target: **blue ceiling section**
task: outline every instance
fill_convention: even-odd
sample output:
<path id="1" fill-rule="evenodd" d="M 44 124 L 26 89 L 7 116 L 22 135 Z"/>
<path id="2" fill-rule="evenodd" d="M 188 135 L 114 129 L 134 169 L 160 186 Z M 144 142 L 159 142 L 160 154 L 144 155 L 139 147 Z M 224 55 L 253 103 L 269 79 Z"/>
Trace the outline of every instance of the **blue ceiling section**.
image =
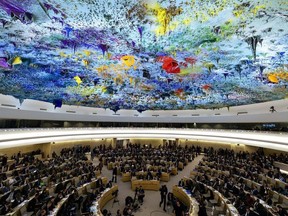
<path id="1" fill-rule="evenodd" d="M 256 103 L 287 98 L 288 94 L 288 5 L 286 0 L 255 0 L 251 1 L 231 0 L 152 0 L 146 1 L 130 0 L 0 0 L 0 93 L 14 96 L 20 100 L 31 99 L 50 102 L 60 108 L 62 104 L 112 109 L 115 113 L 120 109 L 133 109 L 141 112 L 147 110 L 164 110 L 211 109 Z"/>

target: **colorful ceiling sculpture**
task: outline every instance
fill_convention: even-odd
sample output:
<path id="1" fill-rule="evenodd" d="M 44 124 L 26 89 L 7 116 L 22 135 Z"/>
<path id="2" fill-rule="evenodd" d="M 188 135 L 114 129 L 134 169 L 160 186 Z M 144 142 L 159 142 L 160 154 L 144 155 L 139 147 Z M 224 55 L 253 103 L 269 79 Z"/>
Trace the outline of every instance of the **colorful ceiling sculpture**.
<path id="1" fill-rule="evenodd" d="M 0 93 L 13 96 L 21 100 L 32 99 L 54 103 L 55 107 L 61 107 L 62 104 L 106 108 L 116 111 L 120 109 L 151 110 L 210 109 L 255 103 L 288 98 L 288 4 L 286 0 L 157 0 L 8 0 L 0 0 Z"/>

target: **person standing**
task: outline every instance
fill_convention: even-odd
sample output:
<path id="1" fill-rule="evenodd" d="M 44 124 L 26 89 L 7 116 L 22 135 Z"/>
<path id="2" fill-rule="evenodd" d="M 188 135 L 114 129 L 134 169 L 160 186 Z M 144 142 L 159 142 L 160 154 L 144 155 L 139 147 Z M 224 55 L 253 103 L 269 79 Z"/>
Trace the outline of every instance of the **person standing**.
<path id="1" fill-rule="evenodd" d="M 5 169 L 7 164 L 8 158 L 6 154 L 2 157 L 2 171 L 3 173 Z"/>
<path id="2" fill-rule="evenodd" d="M 143 200 L 145 196 L 145 192 L 141 185 L 140 186 L 140 187 L 138 191 L 138 199 L 141 205 L 142 203 L 143 205 L 143 201 L 145 200 Z"/>
<path id="3" fill-rule="evenodd" d="M 120 209 L 118 209 L 116 215 L 117 216 L 122 216 L 121 211 L 120 213 Z"/>
<path id="4" fill-rule="evenodd" d="M 101 159 L 98 166 L 99 167 L 100 173 L 102 173 L 103 165 L 102 159 Z"/>
<path id="5" fill-rule="evenodd" d="M 165 185 L 163 185 L 160 189 L 161 200 L 159 205 L 161 208 L 162 203 L 164 203 L 163 209 L 166 213 L 166 199 L 168 192 L 167 186 Z"/>
<path id="6" fill-rule="evenodd" d="M 117 183 L 117 169 L 118 171 L 117 166 L 115 166 L 112 171 L 112 183 L 115 179 L 115 183 Z"/>

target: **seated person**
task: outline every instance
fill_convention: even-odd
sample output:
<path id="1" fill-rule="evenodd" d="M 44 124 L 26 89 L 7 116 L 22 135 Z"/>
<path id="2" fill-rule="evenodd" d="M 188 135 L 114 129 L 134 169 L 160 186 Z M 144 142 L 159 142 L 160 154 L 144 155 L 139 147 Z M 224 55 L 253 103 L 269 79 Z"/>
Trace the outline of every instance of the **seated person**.
<path id="1" fill-rule="evenodd" d="M 112 181 L 111 180 L 107 183 L 106 188 L 111 188 L 112 186 Z"/>
<path id="2" fill-rule="evenodd" d="M 100 187 L 103 183 L 101 178 L 98 178 L 96 182 L 96 188 L 100 188 Z"/>
<path id="3" fill-rule="evenodd" d="M 200 202 L 199 204 L 199 208 L 198 215 L 204 216 L 208 216 L 207 215 L 206 207 L 204 202 Z"/>
<path id="4" fill-rule="evenodd" d="M 252 210 L 253 209 L 247 206 L 246 209 L 246 211 L 244 215 L 247 216 L 259 216 L 258 213 L 257 213 Z"/>
<path id="5" fill-rule="evenodd" d="M 10 188 L 6 186 L 6 185 L 1 182 L 0 183 L 0 194 L 4 194 L 10 190 Z"/>
<path id="6" fill-rule="evenodd" d="M 177 200 L 174 206 L 174 210 L 175 216 L 184 216 L 184 208 L 182 204 L 181 204 L 179 200 Z"/>
<path id="7" fill-rule="evenodd" d="M 280 205 L 278 204 L 276 207 L 276 209 L 275 213 L 276 213 L 280 216 L 287 216 L 288 215 L 286 210 Z"/>
<path id="8" fill-rule="evenodd" d="M 47 213 L 48 212 L 49 212 L 53 210 L 55 206 L 54 205 L 54 198 L 52 198 L 49 200 L 48 201 L 45 207 Z"/>
<path id="9" fill-rule="evenodd" d="M 174 204 L 174 196 L 172 192 L 169 192 L 167 196 L 167 206 L 173 206 Z"/>
<path id="10" fill-rule="evenodd" d="M 153 176 L 150 170 L 149 170 L 147 174 L 147 180 L 153 180 Z"/>
<path id="11" fill-rule="evenodd" d="M 126 206 L 125 207 L 123 210 L 123 216 L 132 216 L 132 210 L 130 205 Z"/>
<path id="12" fill-rule="evenodd" d="M 180 187 L 184 187 L 185 185 L 185 183 L 183 179 L 181 179 L 178 183 L 179 188 Z"/>
<path id="13" fill-rule="evenodd" d="M 185 186 L 186 189 L 191 191 L 193 188 L 193 184 L 192 180 L 188 179 L 186 182 L 186 188 Z"/>
<path id="14" fill-rule="evenodd" d="M 12 203 L 12 208 L 15 207 L 20 204 L 24 201 L 24 197 L 22 195 L 20 191 L 15 194 L 15 198 L 13 202 Z"/>
<path id="15" fill-rule="evenodd" d="M 47 211 L 45 209 L 41 209 L 40 214 L 40 216 L 46 216 L 47 215 Z"/>
<path id="16" fill-rule="evenodd" d="M 159 168 L 156 175 L 158 180 L 161 178 L 162 172 L 161 168 Z"/>
<path id="17" fill-rule="evenodd" d="M 62 182 L 61 182 L 58 184 L 57 185 L 55 189 L 55 193 L 58 193 L 64 190 L 65 188 Z"/>
<path id="18" fill-rule="evenodd" d="M 103 216 L 111 216 L 111 213 L 107 211 L 109 210 L 105 209 L 102 211 Z"/>
<path id="19" fill-rule="evenodd" d="M 39 196 L 39 199 L 45 201 L 43 200 L 47 200 L 49 196 L 49 192 L 48 188 L 44 187 L 43 187 L 42 191 Z"/>
<path id="20" fill-rule="evenodd" d="M 39 197 L 40 197 L 39 194 L 40 193 L 36 193 L 34 198 L 28 203 L 27 210 L 29 212 L 35 211 L 35 210 L 40 208 L 42 206 L 42 202 Z"/>
<path id="21" fill-rule="evenodd" d="M 5 201 L 4 205 L 0 208 L 0 215 L 6 215 L 7 213 L 11 211 L 11 204 L 10 203 Z"/>
<path id="22" fill-rule="evenodd" d="M 133 198 L 131 196 L 127 196 L 125 199 L 125 206 L 131 205 L 133 202 Z"/>
<path id="23" fill-rule="evenodd" d="M 59 201 L 60 203 L 60 199 L 61 200 L 65 197 L 63 192 L 59 193 L 58 193 L 54 201 L 54 203 L 56 206 Z"/>

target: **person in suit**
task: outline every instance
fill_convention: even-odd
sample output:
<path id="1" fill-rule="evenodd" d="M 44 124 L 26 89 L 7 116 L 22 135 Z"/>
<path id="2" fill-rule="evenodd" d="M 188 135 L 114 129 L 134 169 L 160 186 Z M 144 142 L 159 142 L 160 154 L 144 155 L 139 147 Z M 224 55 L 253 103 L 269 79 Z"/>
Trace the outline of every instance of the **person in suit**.
<path id="1" fill-rule="evenodd" d="M 112 171 L 112 183 L 115 179 L 115 183 L 117 183 L 117 169 L 118 171 L 117 166 L 115 166 Z"/>
<path id="2" fill-rule="evenodd" d="M 162 187 L 160 189 L 161 200 L 159 205 L 161 208 L 162 203 L 164 204 L 163 209 L 166 213 L 166 199 L 168 192 L 167 186 L 166 185 L 162 185 Z"/>

